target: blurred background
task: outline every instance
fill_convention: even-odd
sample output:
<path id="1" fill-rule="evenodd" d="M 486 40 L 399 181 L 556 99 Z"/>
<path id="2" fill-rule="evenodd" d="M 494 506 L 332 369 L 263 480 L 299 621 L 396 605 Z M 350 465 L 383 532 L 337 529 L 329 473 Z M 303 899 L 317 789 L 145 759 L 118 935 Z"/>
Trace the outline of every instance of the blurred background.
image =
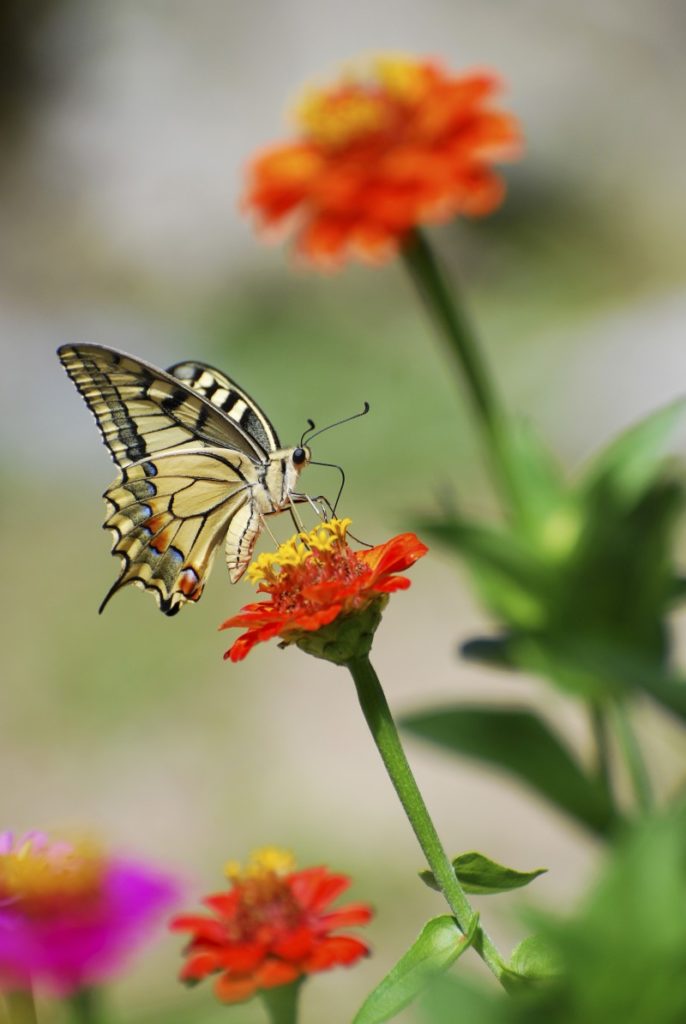
<path id="1" fill-rule="evenodd" d="M 130 587 L 98 618 L 97 607 L 115 575 L 100 495 L 115 474 L 88 412 L 53 354 L 63 342 L 94 342 L 126 350 L 162 367 L 191 356 L 216 364 L 256 395 L 288 444 L 298 439 L 307 416 L 323 424 L 371 403 L 372 415 L 316 441 L 316 458 L 344 463 L 349 480 L 341 509 L 372 543 L 409 528 L 450 488 L 474 515 L 493 509 L 468 411 L 399 264 L 326 276 L 297 267 L 285 249 L 262 246 L 239 211 L 243 164 L 254 148 L 287 135 L 286 108 L 306 82 L 328 77 L 349 57 L 386 49 L 438 56 L 454 69 L 484 65 L 498 69 L 509 87 L 503 102 L 523 120 L 527 158 L 506 171 L 510 197 L 496 217 L 435 231 L 434 238 L 462 282 L 507 402 L 534 422 L 571 472 L 615 431 L 682 391 L 686 377 L 686 205 L 683 198 L 686 13 L 678 0 L 480 0 L 377 0 L 375 4 L 214 0 L 5 0 L 0 7 L 0 286 L 3 604 L 0 827 L 92 829 L 113 846 L 160 861 L 188 880 L 188 902 L 222 884 L 221 864 L 265 843 L 291 846 L 302 865 L 321 862 L 355 877 L 354 896 L 375 903 L 374 957 L 356 969 L 323 975 L 305 989 L 303 1024 L 348 1022 L 364 995 L 408 946 L 429 914 L 442 912 L 439 899 L 414 879 L 422 859 L 378 761 L 345 672 L 292 651 L 264 646 L 238 667 L 221 661 L 230 639 L 215 627 L 252 597 L 248 583 L 230 589 L 220 556 L 201 604 L 168 621 L 148 597 Z M 518 869 L 551 868 L 529 893 L 481 903 L 490 930 L 507 949 L 523 934 L 517 917 L 524 902 L 566 908 L 592 875 L 600 851 L 592 840 L 512 782 L 409 741 L 409 754 L 448 850 L 478 849 Z M 435 550 L 412 571 L 413 589 L 393 600 L 375 644 L 374 661 L 397 712 L 470 697 L 533 703 L 585 752 L 585 723 L 572 706 L 533 680 L 512 681 L 457 660 L 457 643 L 485 627 L 459 568 Z M 111 992 L 112 1019 L 141 1024 L 261 1020 L 257 1005 L 229 1011 L 214 1005 L 208 985 L 189 994 L 177 984 L 179 939 L 164 936 Z M 647 711 L 640 728 L 666 788 L 678 785 L 677 736 L 666 721 Z M 307 489 L 335 494 L 336 476 L 312 468 Z M 285 539 L 291 523 L 284 517 L 274 527 Z"/>

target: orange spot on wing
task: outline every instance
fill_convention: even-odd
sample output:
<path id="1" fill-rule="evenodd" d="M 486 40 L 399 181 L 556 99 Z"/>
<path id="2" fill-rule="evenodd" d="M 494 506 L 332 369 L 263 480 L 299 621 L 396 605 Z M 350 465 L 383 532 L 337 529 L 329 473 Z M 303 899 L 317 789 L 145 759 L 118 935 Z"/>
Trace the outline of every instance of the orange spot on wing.
<path id="1" fill-rule="evenodd" d="M 202 592 L 203 586 L 195 569 L 190 567 L 183 570 L 179 577 L 178 584 L 178 588 L 189 600 L 197 600 Z"/>
<path id="2" fill-rule="evenodd" d="M 151 542 L 150 546 L 160 554 L 164 553 L 167 549 L 172 539 L 169 528 L 162 530 L 156 538 Z M 150 528 L 155 532 L 154 526 Z"/>

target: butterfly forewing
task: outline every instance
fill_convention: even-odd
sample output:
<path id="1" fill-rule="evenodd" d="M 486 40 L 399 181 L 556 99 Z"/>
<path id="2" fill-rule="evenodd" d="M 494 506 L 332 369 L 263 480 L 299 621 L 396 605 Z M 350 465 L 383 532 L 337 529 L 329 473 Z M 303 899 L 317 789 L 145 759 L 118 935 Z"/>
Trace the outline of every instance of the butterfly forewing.
<path id="1" fill-rule="evenodd" d="M 276 431 L 261 409 L 247 393 L 220 371 L 206 364 L 195 361 L 184 361 L 169 368 L 168 372 L 207 400 L 238 424 L 267 451 L 272 451 L 281 447 Z"/>
<path id="2" fill-rule="evenodd" d="M 181 447 L 224 446 L 244 452 L 260 462 L 267 456 L 264 448 L 232 419 L 172 375 L 131 357 L 99 346 L 62 346 L 58 351 L 62 363 L 94 415 L 105 443 L 117 465 L 124 467 L 159 452 Z"/>

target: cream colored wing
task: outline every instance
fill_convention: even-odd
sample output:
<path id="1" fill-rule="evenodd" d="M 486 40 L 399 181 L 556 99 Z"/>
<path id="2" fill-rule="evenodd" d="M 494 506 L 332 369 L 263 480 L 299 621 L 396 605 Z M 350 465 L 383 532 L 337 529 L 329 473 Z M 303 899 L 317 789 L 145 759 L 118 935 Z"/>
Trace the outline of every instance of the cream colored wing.
<path id="1" fill-rule="evenodd" d="M 160 608 L 166 615 L 174 615 L 186 601 L 197 601 L 201 595 L 218 545 L 227 533 L 234 535 L 234 520 L 240 516 L 239 537 L 244 535 L 245 509 L 253 509 L 252 487 L 258 482 L 257 468 L 249 457 L 220 448 L 197 448 L 165 452 L 129 466 L 123 470 L 123 478 L 105 491 L 109 514 L 104 526 L 114 533 L 113 552 L 122 558 L 122 571 L 100 606 L 102 611 L 110 597 L 125 585 L 134 583 L 154 593 Z M 242 551 L 246 543 L 242 541 L 236 549 Z"/>
<path id="2" fill-rule="evenodd" d="M 267 451 L 240 423 L 177 378 L 142 361 L 110 349 L 94 345 L 64 346 L 57 350 L 60 360 L 95 417 L 103 439 L 115 462 L 122 468 L 161 452 L 172 449 L 221 446 L 246 454 L 256 462 L 266 462 Z"/>

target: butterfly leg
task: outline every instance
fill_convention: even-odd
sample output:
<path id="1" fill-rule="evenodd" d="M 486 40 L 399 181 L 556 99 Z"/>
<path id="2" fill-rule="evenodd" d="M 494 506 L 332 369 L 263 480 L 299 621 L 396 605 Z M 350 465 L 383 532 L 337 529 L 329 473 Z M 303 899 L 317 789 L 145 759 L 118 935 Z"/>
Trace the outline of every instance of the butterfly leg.
<path id="1" fill-rule="evenodd" d="M 289 499 L 291 503 L 291 515 L 294 521 L 300 530 L 303 530 L 302 525 L 299 525 L 299 521 L 293 508 L 293 503 L 308 503 L 320 520 L 327 521 L 328 517 L 326 509 L 331 509 L 330 502 L 324 496 L 320 495 L 313 498 L 308 494 L 295 492 L 291 492 Z M 316 503 L 322 502 L 321 507 Z"/>

